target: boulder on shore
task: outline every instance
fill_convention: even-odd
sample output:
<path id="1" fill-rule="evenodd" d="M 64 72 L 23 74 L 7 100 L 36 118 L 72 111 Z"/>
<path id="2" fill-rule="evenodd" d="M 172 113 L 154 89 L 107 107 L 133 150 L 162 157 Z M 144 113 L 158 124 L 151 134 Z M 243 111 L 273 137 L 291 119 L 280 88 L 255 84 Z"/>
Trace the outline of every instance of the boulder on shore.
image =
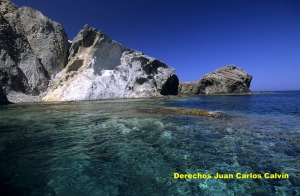
<path id="1" fill-rule="evenodd" d="M 237 67 L 234 65 L 229 65 L 216 70 L 216 71 L 205 75 L 203 78 L 196 82 L 184 82 L 179 85 L 179 94 L 188 94 L 192 95 L 203 94 L 223 94 L 242 93 L 246 93 L 250 92 L 250 86 L 252 78 L 252 75 L 249 74 L 242 69 Z"/>

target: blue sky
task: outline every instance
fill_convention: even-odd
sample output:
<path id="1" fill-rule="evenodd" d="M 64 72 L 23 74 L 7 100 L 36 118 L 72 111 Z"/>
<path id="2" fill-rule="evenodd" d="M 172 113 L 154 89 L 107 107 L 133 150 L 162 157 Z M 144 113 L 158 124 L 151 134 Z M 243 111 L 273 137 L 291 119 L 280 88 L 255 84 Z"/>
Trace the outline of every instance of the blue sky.
<path id="1" fill-rule="evenodd" d="M 60 23 L 64 26 L 70 40 L 74 38 L 79 31 L 86 24 L 103 31 L 113 39 L 128 47 L 142 52 L 158 59 L 175 68 L 181 81 L 197 81 L 204 75 L 216 69 L 229 64 L 234 64 L 242 68 L 254 76 L 250 89 L 256 91 L 271 90 L 300 90 L 300 0 L 294 0 L 105 0 L 79 0 L 75 1 L 67 0 L 53 0 L 49 1 L 33 0 L 11 0 L 19 6 L 29 6 L 40 11 L 51 19 Z"/>

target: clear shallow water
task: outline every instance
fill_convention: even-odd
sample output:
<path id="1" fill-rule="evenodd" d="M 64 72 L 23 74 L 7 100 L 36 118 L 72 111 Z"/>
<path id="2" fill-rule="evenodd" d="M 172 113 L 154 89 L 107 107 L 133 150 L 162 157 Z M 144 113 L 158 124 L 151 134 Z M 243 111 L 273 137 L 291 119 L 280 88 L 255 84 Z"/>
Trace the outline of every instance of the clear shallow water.
<path id="1" fill-rule="evenodd" d="M 111 100 L 53 103 L 17 104 L 0 107 L 0 195 L 77 195 L 300 195 L 300 92 L 279 92 L 275 94 L 266 94 L 243 96 L 206 96 L 167 100 L 158 99 L 132 100 Z M 204 173 L 208 174 L 223 173 L 286 173 L 290 175 L 288 179 L 173 179 L 174 171 L 184 174 L 193 173 Z M 144 113 L 139 109 L 152 106 L 157 107 L 173 106 L 205 109 L 211 111 L 220 111 L 229 115 L 223 118 L 212 118 L 184 115 L 161 115 Z"/>

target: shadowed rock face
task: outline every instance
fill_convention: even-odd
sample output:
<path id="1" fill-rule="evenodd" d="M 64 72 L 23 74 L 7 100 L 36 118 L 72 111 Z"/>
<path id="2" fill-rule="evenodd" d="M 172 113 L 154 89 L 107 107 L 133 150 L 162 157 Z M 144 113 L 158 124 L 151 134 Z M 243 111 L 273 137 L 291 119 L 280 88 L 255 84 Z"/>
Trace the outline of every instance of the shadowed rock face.
<path id="1" fill-rule="evenodd" d="M 177 95 L 178 93 L 179 80 L 177 76 L 174 74 L 170 76 L 164 84 L 163 83 L 162 89 L 160 93 L 163 95 Z"/>
<path id="2" fill-rule="evenodd" d="M 178 80 L 177 76 L 173 74 L 174 69 L 169 67 L 165 64 L 153 58 L 147 56 L 140 52 L 129 49 L 110 38 L 102 32 L 90 27 L 86 25 L 79 33 L 73 41 L 69 51 L 70 55 L 68 64 L 64 70 L 60 73 L 58 78 L 51 85 L 52 88 L 44 98 L 45 101 L 89 100 L 93 99 L 150 97 L 173 94 L 177 94 L 178 90 Z"/>
<path id="3" fill-rule="evenodd" d="M 0 86 L 0 105 L 6 104 L 10 103 L 9 102 L 4 92 L 3 91 L 3 90 Z"/>
<path id="4" fill-rule="evenodd" d="M 68 43 L 66 34 L 60 24 L 52 21 L 46 17 L 40 12 L 28 7 L 23 7 L 19 8 L 9 1 L 5 0 L 1 0 L 0 3 L 0 84 L 9 94 L 12 91 L 26 93 L 26 94 L 37 95 L 46 90 L 48 86 L 49 80 L 55 76 L 60 71 L 64 68 L 66 58 L 68 49 Z"/>
<path id="5" fill-rule="evenodd" d="M 197 82 L 181 83 L 179 89 L 180 94 L 220 94 L 241 93 L 245 93 L 250 92 L 249 87 L 250 89 L 250 85 L 252 78 L 252 76 L 243 70 L 233 65 L 228 65 L 206 75 L 201 79 Z"/>

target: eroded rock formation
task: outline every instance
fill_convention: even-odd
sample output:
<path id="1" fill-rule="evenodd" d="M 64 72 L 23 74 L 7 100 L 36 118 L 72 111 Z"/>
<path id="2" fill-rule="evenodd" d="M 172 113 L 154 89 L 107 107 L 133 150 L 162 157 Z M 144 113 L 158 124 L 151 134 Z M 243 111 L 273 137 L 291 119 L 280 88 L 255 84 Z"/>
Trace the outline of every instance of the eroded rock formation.
<path id="1" fill-rule="evenodd" d="M 177 94 L 177 89 L 179 82 L 177 77 L 174 73 L 174 69 L 169 67 L 165 64 L 153 58 L 147 56 L 140 52 L 131 50 L 111 39 L 104 33 L 86 25 L 79 33 L 73 41 L 70 50 L 70 54 L 68 64 L 53 83 L 48 93 L 44 98 L 45 101 L 58 101 L 81 100 L 103 99 L 114 98 L 127 98 L 152 97 L 171 94 L 173 95 Z"/>
<path id="2" fill-rule="evenodd" d="M 179 86 L 179 94 L 190 94 L 194 95 L 201 94 L 219 94 L 242 93 L 246 93 L 250 92 L 249 87 L 250 89 L 250 84 L 253 77 L 242 69 L 237 67 L 234 65 L 229 65 L 216 70 L 217 71 L 207 74 L 201 79 L 197 82 L 191 82 L 181 83 Z"/>
<path id="3" fill-rule="evenodd" d="M 65 32 L 60 24 L 52 21 L 46 17 L 40 12 L 28 7 L 23 7 L 19 8 L 8 0 L 0 0 L 0 84 L 11 99 L 18 101 L 38 101 L 46 94 L 43 100 L 48 101 L 81 100 L 115 98 L 151 97 L 165 95 L 173 95 L 177 94 L 179 81 L 176 75 L 174 75 L 174 69 L 169 67 L 162 62 L 136 51 L 131 50 L 112 40 L 108 36 L 101 32 L 88 26 L 81 30 L 70 46 Z"/>
<path id="4" fill-rule="evenodd" d="M 197 82 L 179 84 L 178 78 L 174 73 L 174 69 L 162 62 L 137 51 L 132 50 L 111 39 L 104 33 L 86 25 L 78 34 L 70 45 L 66 34 L 61 25 L 50 20 L 38 11 L 28 7 L 18 7 L 8 0 L 0 0 L 0 83 L 2 96 L 6 92 L 7 97 L 15 102 L 38 101 L 59 101 L 126 98 L 155 97 L 165 95 L 189 94 L 187 95 L 242 93 L 249 92 L 250 83 L 252 79 L 251 75 L 233 65 L 224 67 L 206 75 Z"/>

